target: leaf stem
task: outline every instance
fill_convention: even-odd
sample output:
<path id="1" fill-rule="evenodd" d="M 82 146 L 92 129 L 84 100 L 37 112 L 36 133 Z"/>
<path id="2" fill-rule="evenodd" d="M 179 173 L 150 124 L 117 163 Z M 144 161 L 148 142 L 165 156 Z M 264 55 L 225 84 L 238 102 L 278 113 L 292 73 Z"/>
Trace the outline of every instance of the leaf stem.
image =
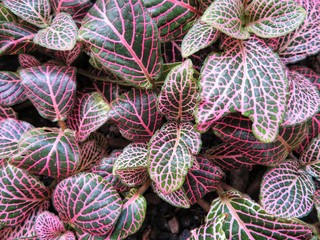
<path id="1" fill-rule="evenodd" d="M 291 152 L 290 151 L 289 155 L 292 159 L 299 162 L 299 159 Z"/>
<path id="2" fill-rule="evenodd" d="M 228 191 L 233 190 L 235 189 L 231 186 L 221 181 L 219 184 L 221 188 L 225 191 Z"/>
<path id="3" fill-rule="evenodd" d="M 150 187 L 151 183 L 151 179 L 149 177 L 145 182 L 138 190 L 136 193 L 136 194 L 141 195 L 143 195 L 146 190 Z"/>
<path id="4" fill-rule="evenodd" d="M 58 124 L 62 131 L 64 131 L 68 128 L 67 127 L 64 121 L 60 120 L 59 119 Z"/>
<path id="5" fill-rule="evenodd" d="M 206 212 L 209 212 L 210 211 L 210 207 L 211 207 L 209 203 L 203 199 L 198 199 L 197 201 L 198 205 L 202 207 Z"/>

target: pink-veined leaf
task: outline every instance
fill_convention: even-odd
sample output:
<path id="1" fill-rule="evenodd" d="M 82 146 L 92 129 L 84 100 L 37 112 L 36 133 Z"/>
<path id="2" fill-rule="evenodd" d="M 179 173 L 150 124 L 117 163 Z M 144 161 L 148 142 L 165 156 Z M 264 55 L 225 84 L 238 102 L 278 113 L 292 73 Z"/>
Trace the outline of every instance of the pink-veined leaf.
<path id="1" fill-rule="evenodd" d="M 249 32 L 253 33 L 260 37 L 267 38 L 278 37 L 283 36 L 291 32 L 296 29 L 301 25 L 305 18 L 307 14 L 305 9 L 298 4 L 293 0 L 253 0 L 247 7 L 245 10 L 245 16 L 248 16 L 246 25 L 245 29 Z"/>
<path id="2" fill-rule="evenodd" d="M 145 143 L 132 143 L 125 147 L 120 155 L 116 160 L 113 167 L 113 174 L 118 176 L 121 181 L 126 185 L 130 187 L 135 187 L 143 184 L 148 178 L 147 163 L 148 145 Z"/>
<path id="3" fill-rule="evenodd" d="M 246 41 L 243 41 L 227 38 L 223 41 L 223 46 L 226 50 L 222 53 L 212 53 L 207 59 L 202 69 L 200 78 L 201 96 L 201 101 L 198 107 L 196 116 L 197 128 L 201 131 L 206 131 L 210 125 L 224 116 L 231 112 L 239 111 L 245 116 L 249 117 L 253 122 L 252 126 L 254 135 L 261 141 L 266 143 L 274 141 L 278 134 L 278 129 L 283 119 L 286 106 L 288 84 L 285 72 L 282 64 L 278 56 L 271 51 L 262 40 L 253 37 Z"/>
<path id="4" fill-rule="evenodd" d="M 90 0 L 50 0 L 51 6 L 54 12 L 58 13 L 62 12 L 66 12 L 72 15 L 79 11 L 79 8 L 81 8 L 85 5 L 88 5 L 90 2 Z"/>
<path id="5" fill-rule="evenodd" d="M 278 217 L 283 217 L 288 218 L 295 217 L 300 218 L 307 215 L 313 209 L 313 196 L 315 188 L 312 178 L 307 173 L 302 170 L 299 170 L 300 165 L 298 161 L 288 160 L 265 173 L 262 180 L 260 192 L 260 198 L 261 206 L 269 213 Z"/>
<path id="6" fill-rule="evenodd" d="M 120 96 L 120 86 L 114 83 L 110 83 L 108 82 L 95 80 L 93 83 L 93 85 L 96 91 L 99 92 L 104 99 L 107 103 L 111 103 L 114 100 Z"/>
<path id="7" fill-rule="evenodd" d="M 35 177 L 29 174 L 25 171 L 15 167 L 9 164 L 4 164 L 0 170 L 0 223 L 6 226 L 15 226 L 20 223 L 26 220 L 35 210 L 41 203 L 48 202 L 47 198 L 48 199 L 51 195 L 51 191 L 41 182 Z"/>
<path id="8" fill-rule="evenodd" d="M 259 205 L 250 199 L 242 197 L 240 192 L 234 190 L 220 193 L 220 197 L 212 201 L 211 207 L 206 219 L 207 223 L 213 220 L 223 213 L 226 217 L 222 227 L 226 235 L 226 239 L 294 239 L 298 240 L 299 239 L 303 240 L 312 238 L 312 227 L 309 225 L 297 219 L 291 218 L 278 218 L 265 212 Z"/>
<path id="9" fill-rule="evenodd" d="M 71 16 L 67 13 L 59 13 L 53 20 L 51 25 L 48 27 L 39 31 L 35 36 L 33 40 L 36 44 L 49 49 L 58 50 L 62 51 L 71 50 L 75 47 L 78 29 Z"/>
<path id="10" fill-rule="evenodd" d="M 112 229 L 121 213 L 122 207 L 122 201 L 120 196 L 110 183 L 97 174 L 89 173 L 80 173 L 64 180 L 58 184 L 54 191 L 53 200 L 54 205 L 61 219 L 91 234 L 99 236 L 108 234 L 111 229 Z"/>
<path id="11" fill-rule="evenodd" d="M 139 90 L 133 88 L 128 92 L 123 94 L 118 98 L 114 100 L 111 104 L 111 109 L 109 113 L 110 119 L 117 123 L 123 137 L 129 140 L 134 141 L 139 141 L 141 142 L 149 140 L 153 135 L 157 129 L 161 127 L 162 121 L 162 116 L 157 112 L 156 105 L 157 96 L 154 91 L 148 90 Z"/>
<path id="12" fill-rule="evenodd" d="M 17 19 L 15 15 L 1 3 L 0 4 L 0 21 L 7 22 L 17 22 Z"/>
<path id="13" fill-rule="evenodd" d="M 186 58 L 202 49 L 203 49 L 212 44 L 219 38 L 220 34 L 218 30 L 204 22 L 199 19 L 198 19 L 185 36 L 184 36 L 181 47 L 181 53 L 183 58 Z"/>
<path id="14" fill-rule="evenodd" d="M 156 184 L 153 182 L 151 186 L 152 186 L 153 191 L 163 200 L 167 202 L 171 205 L 180 208 L 190 208 L 190 203 L 186 193 L 184 189 L 182 188 L 180 188 L 168 194 L 164 194 L 162 190 L 158 188 Z"/>
<path id="15" fill-rule="evenodd" d="M 11 118 L 5 118 L 7 119 L 0 120 L 0 159 L 3 159 L 12 157 L 12 155 L 16 153 L 18 149 L 18 142 L 21 137 L 21 135 L 25 132 L 32 129 L 33 127 L 32 125 L 24 121 L 18 120 Z"/>
<path id="16" fill-rule="evenodd" d="M 186 176 L 185 182 L 183 186 L 185 190 L 191 204 L 194 204 L 206 194 L 213 191 L 217 189 L 217 185 L 224 176 L 224 172 L 220 168 L 213 165 L 209 162 L 209 160 L 203 157 L 196 157 L 196 160 L 200 168 L 191 168 Z"/>
<path id="17" fill-rule="evenodd" d="M 309 146 L 305 149 L 299 160 L 300 160 L 301 164 L 304 165 L 305 170 L 312 176 L 318 179 L 320 179 L 320 135 L 319 135 L 311 141 Z"/>
<path id="18" fill-rule="evenodd" d="M 199 8 L 203 13 L 212 3 L 213 1 L 214 3 L 214 0 L 199 0 Z"/>
<path id="19" fill-rule="evenodd" d="M 159 33 L 161 42 L 167 42 L 176 39 L 182 38 L 184 34 L 188 31 L 194 22 L 202 13 L 198 10 L 199 6 L 198 1 L 192 0 L 172 0 L 168 1 L 164 0 L 141 0 L 147 9 L 153 19 L 157 25 L 159 29 Z"/>
<path id="20" fill-rule="evenodd" d="M 61 60 L 68 66 L 69 66 L 79 57 L 82 52 L 83 48 L 83 44 L 80 42 L 78 42 L 74 47 L 72 50 L 66 51 L 55 51 L 54 54 L 55 58 Z"/>
<path id="21" fill-rule="evenodd" d="M 97 58 L 102 65 L 108 68 L 127 81 L 134 84 L 139 87 L 148 89 L 152 88 L 155 79 L 159 77 L 161 73 L 162 63 L 160 52 L 160 45 L 157 28 L 147 11 L 139 0 L 123 0 L 119 1 L 115 0 L 106 1 L 102 0 L 98 0 L 95 4 L 89 11 L 83 20 L 82 25 L 79 31 L 79 38 L 86 43 L 89 47 L 93 56 Z"/>
<path id="22" fill-rule="evenodd" d="M 320 92 L 320 74 L 317 73 L 309 68 L 304 66 L 299 66 L 295 65 L 288 68 L 291 70 L 297 72 L 302 75 L 309 79 L 316 87 L 317 85 L 317 87 Z"/>
<path id="23" fill-rule="evenodd" d="M 155 183 L 159 189 L 161 191 L 165 194 L 171 193 L 179 189 L 183 184 L 189 168 L 192 167 L 194 159 L 193 155 L 199 153 L 201 146 L 201 142 L 200 133 L 196 132 L 193 125 L 187 121 L 179 124 L 175 122 L 168 122 L 163 125 L 161 129 L 156 132 L 149 142 L 148 164 L 150 177 Z"/>
<path id="24" fill-rule="evenodd" d="M 131 189 L 127 195 L 123 202 L 123 206 L 122 211 L 118 220 L 113 230 L 112 234 L 110 238 L 113 239 L 125 239 L 129 236 L 137 232 L 141 227 L 144 221 L 146 214 L 147 206 L 147 202 L 145 198 L 137 193 L 137 189 Z"/>
<path id="25" fill-rule="evenodd" d="M 27 99 L 27 97 L 24 92 L 24 88 L 20 85 L 21 81 L 19 74 L 9 71 L 0 71 L 0 105 L 3 106 L 10 106 L 21 103 Z"/>
<path id="26" fill-rule="evenodd" d="M 283 128 L 280 129 L 279 134 L 274 142 L 268 143 L 263 143 L 255 137 L 251 129 L 251 121 L 247 118 L 245 118 L 238 113 L 236 113 L 223 118 L 215 123 L 213 126 L 214 133 L 225 142 L 231 145 L 247 159 L 247 164 L 258 164 L 270 166 L 275 166 L 284 161 L 290 152 L 299 146 L 306 136 L 308 132 L 308 127 L 306 123 L 291 127 Z"/>
<path id="27" fill-rule="evenodd" d="M 15 111 L 10 107 L 8 107 L 0 106 L 0 120 L 8 118 L 11 118 L 16 119 L 17 117 L 17 115 Z"/>
<path id="28" fill-rule="evenodd" d="M 41 65 L 41 62 L 33 56 L 28 54 L 19 54 L 18 57 L 20 66 L 23 68 L 27 68 L 36 67 Z"/>
<path id="29" fill-rule="evenodd" d="M 13 12 L 13 13 L 21 18 L 26 21 L 40 28 L 44 28 L 48 26 L 49 25 L 51 20 L 50 13 L 51 10 L 49 0 L 4 0 L 4 5 Z"/>
<path id="30" fill-rule="evenodd" d="M 98 143 L 99 147 L 105 150 L 108 149 L 109 145 L 109 141 L 102 133 L 95 131 L 96 132 L 92 132 L 87 139 L 87 141 L 94 140 Z"/>
<path id="31" fill-rule="evenodd" d="M 177 41 L 172 41 L 165 43 L 161 44 L 162 55 L 164 62 L 165 63 L 169 64 L 173 64 L 178 62 L 182 62 L 183 60 L 181 53 L 181 49 L 180 44 L 181 46 L 182 42 L 181 40 L 175 40 Z M 165 70 L 164 68 L 163 71 Z"/>
<path id="32" fill-rule="evenodd" d="M 162 86 L 160 94 L 158 95 L 157 108 L 161 114 L 163 114 L 168 120 L 181 121 L 192 121 L 194 118 L 194 111 L 196 106 L 198 94 L 197 93 L 197 88 L 196 79 L 193 77 L 194 73 L 193 65 L 191 60 L 187 60 L 179 65 L 171 69 L 171 70 L 167 76 L 164 85 Z"/>
<path id="33" fill-rule="evenodd" d="M 314 203 L 317 213 L 317 217 L 319 221 L 320 217 L 320 190 L 316 190 L 318 191 L 315 191 L 314 195 L 313 199 L 314 197 Z"/>
<path id="34" fill-rule="evenodd" d="M 244 29 L 243 24 L 241 19 L 244 14 L 244 9 L 242 0 L 215 0 L 204 13 L 200 20 L 224 33 L 234 38 L 239 39 L 248 39 L 251 35 Z"/>
<path id="35" fill-rule="evenodd" d="M 103 125 L 108 119 L 108 113 L 110 108 L 109 105 L 103 98 L 100 94 L 96 92 L 91 92 L 93 93 L 88 93 L 80 95 L 76 99 L 73 110 L 67 120 L 67 125 L 77 132 L 77 137 L 78 141 L 82 142 L 88 138 L 91 132 L 93 132 Z"/>
<path id="36" fill-rule="evenodd" d="M 38 111 L 41 116 L 52 121 L 61 121 L 65 120 L 72 109 L 76 91 L 76 68 L 71 67 L 49 66 L 41 66 L 20 70 L 20 76 L 22 80 L 22 84 L 26 90 L 26 94 Z"/>
<path id="37" fill-rule="evenodd" d="M 77 237 L 77 240 L 106 240 L 106 236 L 99 236 L 93 235 L 84 231 L 79 228 L 75 227 L 74 230 Z"/>
<path id="38" fill-rule="evenodd" d="M 57 178 L 66 177 L 72 175 L 76 170 L 78 163 L 79 163 L 80 153 L 79 147 L 75 139 L 73 131 L 69 130 L 62 131 L 61 129 L 53 128 L 34 128 L 24 133 L 19 140 L 18 150 L 15 156 L 11 159 L 10 163 L 20 168 L 25 169 L 30 172 Z"/>

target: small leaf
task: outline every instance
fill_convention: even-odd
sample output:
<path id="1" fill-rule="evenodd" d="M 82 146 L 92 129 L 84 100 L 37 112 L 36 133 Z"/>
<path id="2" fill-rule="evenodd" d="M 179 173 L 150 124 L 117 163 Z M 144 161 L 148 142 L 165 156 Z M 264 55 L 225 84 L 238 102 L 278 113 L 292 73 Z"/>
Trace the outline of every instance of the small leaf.
<path id="1" fill-rule="evenodd" d="M 36 67 L 41 65 L 41 62 L 33 56 L 28 54 L 19 54 L 18 57 L 20 66 L 23 68 L 27 68 Z"/>
<path id="2" fill-rule="evenodd" d="M 88 233 L 99 236 L 108 234 L 111 229 L 112 229 L 121 213 L 122 207 L 122 202 L 121 198 L 111 184 L 98 175 L 91 173 L 80 173 L 64 180 L 58 184 L 54 191 L 53 200 L 55 208 L 58 212 L 61 219 L 70 223 Z"/>
<path id="3" fill-rule="evenodd" d="M 52 121 L 62 121 L 66 119 L 73 106 L 76 88 L 76 69 L 72 67 L 46 66 L 35 67 L 21 70 L 20 75 L 22 80 L 22 84 L 26 90 L 26 94 L 38 111 L 41 116 Z"/>
<path id="4" fill-rule="evenodd" d="M 317 137 L 312 140 L 310 144 L 304 151 L 302 155 L 299 160 L 300 160 L 301 164 L 306 166 L 305 167 L 306 171 L 312 176 L 318 179 L 320 179 L 320 135 L 317 136 Z"/>
<path id="5" fill-rule="evenodd" d="M 35 36 L 33 42 L 41 46 L 49 49 L 58 50 L 62 51 L 71 50 L 75 47 L 78 29 L 72 18 L 69 14 L 65 13 L 59 13 L 53 20 L 52 24 L 48 27 L 39 31 Z"/>
<path id="6" fill-rule="evenodd" d="M 12 118 L 16 119 L 17 117 L 17 115 L 15 111 L 10 107 L 8 107 L 0 106 L 0 120 L 2 120 L 6 118 Z"/>
<path id="7" fill-rule="evenodd" d="M 4 6 L 1 2 L 0 5 L 0 21 L 7 22 L 17 22 L 16 16 L 12 13 L 11 14 L 10 10 L 5 7 Z"/>
<path id="8" fill-rule="evenodd" d="M 80 42 L 78 42 L 74 47 L 74 48 L 68 51 L 56 51 L 54 52 L 55 58 L 60 60 L 64 62 L 67 66 L 69 66 L 81 55 L 83 48 L 83 44 Z"/>
<path id="9" fill-rule="evenodd" d="M 308 174 L 301 170 L 299 170 L 299 163 L 295 161 L 289 160 L 271 169 L 263 176 L 263 179 L 261 185 L 260 196 L 261 206 L 269 213 L 278 217 L 283 217 L 287 218 L 296 217 L 300 218 L 307 215 L 313 209 L 313 196 L 315 188 L 312 178 Z"/>

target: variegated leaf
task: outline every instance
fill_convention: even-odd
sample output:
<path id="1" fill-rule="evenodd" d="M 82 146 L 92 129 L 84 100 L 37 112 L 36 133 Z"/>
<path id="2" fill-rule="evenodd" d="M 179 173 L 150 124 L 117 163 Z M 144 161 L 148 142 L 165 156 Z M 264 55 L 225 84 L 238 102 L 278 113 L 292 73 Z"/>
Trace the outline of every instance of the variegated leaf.
<path id="1" fill-rule="evenodd" d="M 299 160 L 300 160 L 301 164 L 304 165 L 305 168 L 308 173 L 312 176 L 318 179 L 320 179 L 320 135 L 317 136 L 317 137 L 312 140 L 310 144 L 304 151 L 302 155 Z"/>
<path id="2" fill-rule="evenodd" d="M 204 13 L 200 20 L 224 33 L 234 38 L 239 39 L 248 39 L 251 35 L 244 29 L 242 20 L 241 19 L 244 14 L 244 9 L 243 5 L 242 0 L 215 0 Z"/>
<path id="3" fill-rule="evenodd" d="M 316 190 L 318 191 L 315 191 L 314 196 L 314 203 L 317 213 L 317 217 L 319 221 L 320 217 L 320 190 Z"/>
<path id="4" fill-rule="evenodd" d="M 198 107 L 196 116 L 197 128 L 202 131 L 206 131 L 211 124 L 231 112 L 240 111 L 244 116 L 248 116 L 253 122 L 252 126 L 254 135 L 261 141 L 267 143 L 275 140 L 278 133 L 278 129 L 283 118 L 286 106 L 288 84 L 282 63 L 278 57 L 266 45 L 263 41 L 255 37 L 253 37 L 246 41 L 242 41 L 229 38 L 225 39 L 223 43 L 223 48 L 226 49 L 224 53 L 213 53 L 207 59 L 202 69 L 200 78 L 201 94 L 201 101 Z"/>
<path id="5" fill-rule="evenodd" d="M 93 82 L 93 85 L 96 91 L 99 92 L 104 99 L 107 103 L 111 103 L 114 100 L 120 96 L 120 89 L 119 85 L 115 84 L 116 83 L 111 83 L 103 81 L 99 81 L 97 80 Z"/>
<path id="6" fill-rule="evenodd" d="M 138 186 L 144 183 L 148 178 L 147 163 L 148 145 L 145 143 L 132 143 L 123 149 L 123 151 L 117 159 L 114 164 L 113 169 L 113 174 L 117 175 L 122 182 L 126 185 L 130 187 Z"/>
<path id="7" fill-rule="evenodd" d="M 0 106 L 0 120 L 7 118 L 11 118 L 16 119 L 17 117 L 17 115 L 15 111 L 10 107 L 6 107 Z"/>
<path id="8" fill-rule="evenodd" d="M 20 66 L 23 68 L 27 68 L 36 67 L 41 65 L 41 62 L 33 56 L 28 54 L 19 54 L 18 57 Z"/>
<path id="9" fill-rule="evenodd" d="M 47 27 L 50 23 L 51 20 L 50 15 L 50 10 L 51 12 L 49 0 L 4 0 L 4 5 L 13 12 L 13 13 L 21 18 L 26 21 L 38 27 L 43 28 Z"/>
<path id="10" fill-rule="evenodd" d="M 9 226 L 15 226 L 20 223 L 24 221 L 38 208 L 39 204 L 46 202 L 48 203 L 47 199 L 51 196 L 51 192 L 49 188 L 48 188 L 34 176 L 30 175 L 25 171 L 15 167 L 9 164 L 3 164 L 0 170 L 0 225 Z"/>
<path id="11" fill-rule="evenodd" d="M 165 115 L 168 120 L 181 121 L 192 121 L 194 118 L 194 110 L 196 106 L 197 100 L 197 90 L 196 79 L 192 76 L 194 75 L 194 71 L 191 60 L 186 60 L 186 61 L 172 69 L 167 76 L 164 84 L 158 97 L 157 106 L 158 109 L 161 114 Z"/>
<path id="12" fill-rule="evenodd" d="M 261 206 L 269 213 L 278 217 L 290 218 L 295 217 L 300 218 L 307 215 L 313 209 L 313 196 L 315 188 L 312 178 L 302 170 L 299 170 L 300 165 L 297 161 L 287 160 L 286 162 L 282 163 L 276 167 L 269 170 L 264 176 L 261 184 L 260 195 Z"/>
<path id="13" fill-rule="evenodd" d="M 46 66 L 41 66 L 20 70 L 20 76 L 22 80 L 22 84 L 26 90 L 26 94 L 38 111 L 41 116 L 52 121 L 62 121 L 66 119 L 73 106 L 76 89 L 76 69 L 72 67 Z"/>
<path id="14" fill-rule="evenodd" d="M 160 52 L 160 43 L 158 37 L 158 31 L 156 25 L 151 18 L 147 11 L 139 0 L 123 0 L 119 1 L 113 0 L 108 1 L 98 0 L 95 4 L 89 11 L 82 23 L 79 33 L 80 39 L 86 43 L 90 49 L 93 56 L 97 58 L 100 63 L 104 66 L 115 72 L 119 76 L 139 87 L 148 89 L 152 88 L 155 79 L 159 77 L 161 73 L 162 63 Z"/>
<path id="15" fill-rule="evenodd" d="M 12 155 L 16 153 L 18 149 L 18 142 L 21 136 L 25 132 L 32 129 L 33 127 L 32 125 L 24 121 L 18 120 L 11 118 L 5 118 L 7 119 L 0 120 L 0 159 L 4 159 L 12 157 Z"/>
<path id="16" fill-rule="evenodd" d="M 69 130 L 63 131 L 61 129 L 53 128 L 34 128 L 24 133 L 19 140 L 18 153 L 12 158 L 10 163 L 20 168 L 25 169 L 30 172 L 57 178 L 66 177 L 72 175 L 76 170 L 79 160 L 80 150 L 74 136 L 74 132 Z"/>
<path id="17" fill-rule="evenodd" d="M 260 37 L 267 38 L 278 37 L 283 36 L 291 32 L 299 27 L 302 23 L 307 15 L 306 10 L 299 5 L 293 0 L 253 0 L 248 6 L 245 10 L 245 15 L 248 16 L 247 23 L 245 28 L 246 30 L 255 34 Z"/>
<path id="18" fill-rule="evenodd" d="M 17 19 L 15 15 L 8 9 L 2 4 L 4 3 L 0 3 L 0 21 L 7 22 L 17 22 Z"/>
<path id="19" fill-rule="evenodd" d="M 226 235 L 226 239 L 294 239 L 298 240 L 299 239 L 303 240 L 312 238 L 312 229 L 310 226 L 303 222 L 293 218 L 277 218 L 272 215 L 268 214 L 256 203 L 250 199 L 241 196 L 240 192 L 234 190 L 232 191 L 224 192 L 220 193 L 220 197 L 212 202 L 210 210 L 205 221 L 208 223 L 222 214 L 226 214 L 226 217 L 222 227 Z"/>
<path id="20" fill-rule="evenodd" d="M 198 19 L 185 36 L 184 36 L 181 47 L 181 53 L 183 58 L 186 58 L 202 49 L 203 49 L 215 42 L 219 37 L 220 36 L 220 32 L 216 29 L 210 25 Z"/>
<path id="21" fill-rule="evenodd" d="M 200 151 L 201 145 L 200 133 L 196 132 L 192 124 L 188 122 L 181 123 L 179 124 L 175 122 L 168 122 L 163 125 L 161 129 L 156 132 L 149 142 L 148 164 L 150 177 L 155 183 L 159 189 L 161 191 L 165 194 L 171 193 L 179 189 L 183 184 L 189 168 L 191 168 L 194 160 L 192 155 L 196 155 Z"/>
<path id="22" fill-rule="evenodd" d="M 59 183 L 55 189 L 53 197 L 53 201 L 55 208 L 58 212 L 61 219 L 88 233 L 99 236 L 108 234 L 115 224 L 121 213 L 123 204 L 121 198 L 117 192 L 108 181 L 104 180 L 101 176 L 91 173 L 81 173 L 66 179 Z"/>
<path id="23" fill-rule="evenodd" d="M 141 142 L 149 140 L 154 134 L 157 129 L 161 126 L 162 122 L 162 116 L 157 112 L 156 105 L 157 96 L 156 96 L 155 92 L 148 90 L 139 90 L 133 88 L 128 92 L 123 94 L 118 98 L 114 100 L 111 104 L 111 109 L 109 113 L 110 119 L 117 123 L 123 137 L 129 140 L 134 141 L 139 141 Z"/>

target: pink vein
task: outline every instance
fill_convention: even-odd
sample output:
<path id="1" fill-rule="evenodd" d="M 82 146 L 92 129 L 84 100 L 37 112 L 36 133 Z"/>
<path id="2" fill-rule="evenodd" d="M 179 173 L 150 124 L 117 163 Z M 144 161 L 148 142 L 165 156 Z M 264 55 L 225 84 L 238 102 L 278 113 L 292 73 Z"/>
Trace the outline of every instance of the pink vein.
<path id="1" fill-rule="evenodd" d="M 189 10 L 199 16 L 203 15 L 202 14 L 198 9 L 194 8 L 188 4 L 185 3 L 181 1 L 171 0 L 167 0 L 167 1 L 179 6 L 180 6 Z"/>

